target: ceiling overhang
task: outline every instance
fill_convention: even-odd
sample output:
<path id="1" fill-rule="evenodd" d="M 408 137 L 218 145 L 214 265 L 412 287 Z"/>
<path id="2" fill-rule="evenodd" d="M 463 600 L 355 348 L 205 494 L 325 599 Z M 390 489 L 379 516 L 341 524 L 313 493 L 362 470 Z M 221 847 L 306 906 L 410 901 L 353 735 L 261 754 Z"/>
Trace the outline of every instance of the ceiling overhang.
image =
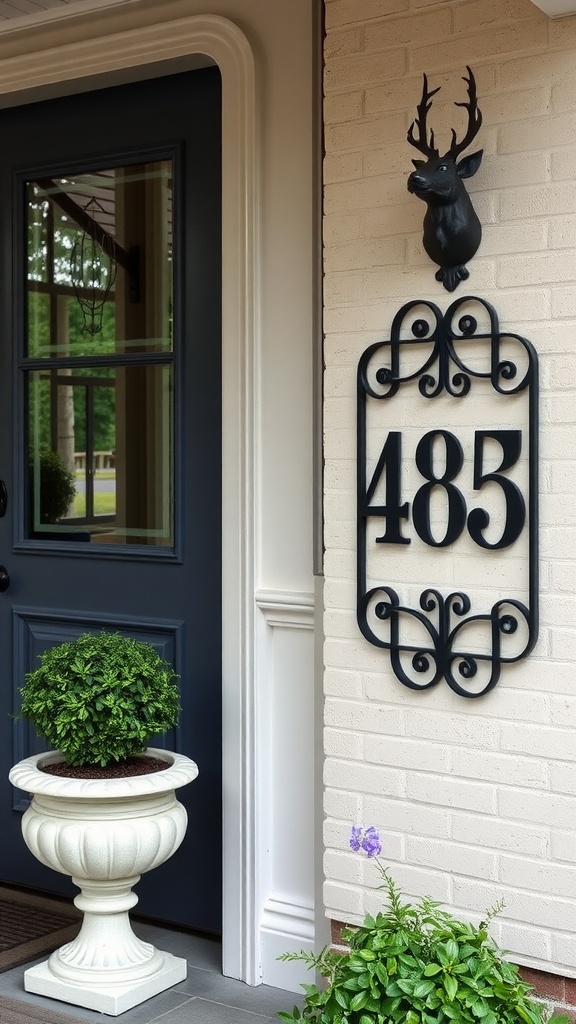
<path id="1" fill-rule="evenodd" d="M 123 5 L 130 6 L 134 0 L 0 0 L 0 31 L 8 30 L 14 25 L 22 26 L 31 23 L 50 22 L 61 17 L 66 18 L 70 15 L 92 10 L 100 10 L 105 7 L 119 7 Z M 535 5 L 550 18 L 558 18 L 576 14 L 576 0 L 531 0 Z M 161 5 L 163 0 L 156 0 Z"/>
<path id="2" fill-rule="evenodd" d="M 531 0 L 535 5 L 551 18 L 563 17 L 576 13 L 576 0 Z"/>

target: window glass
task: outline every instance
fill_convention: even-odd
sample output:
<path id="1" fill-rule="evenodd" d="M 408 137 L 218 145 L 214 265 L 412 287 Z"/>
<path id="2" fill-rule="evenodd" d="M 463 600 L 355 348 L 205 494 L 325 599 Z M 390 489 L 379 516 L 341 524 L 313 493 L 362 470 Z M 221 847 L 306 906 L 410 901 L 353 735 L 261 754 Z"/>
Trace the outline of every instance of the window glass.
<path id="1" fill-rule="evenodd" d="M 75 539 L 98 543 L 173 546 L 174 459 L 172 164 L 166 161 L 27 182 L 27 235 L 26 344 L 23 365 L 27 411 L 27 535 L 36 539 Z"/>

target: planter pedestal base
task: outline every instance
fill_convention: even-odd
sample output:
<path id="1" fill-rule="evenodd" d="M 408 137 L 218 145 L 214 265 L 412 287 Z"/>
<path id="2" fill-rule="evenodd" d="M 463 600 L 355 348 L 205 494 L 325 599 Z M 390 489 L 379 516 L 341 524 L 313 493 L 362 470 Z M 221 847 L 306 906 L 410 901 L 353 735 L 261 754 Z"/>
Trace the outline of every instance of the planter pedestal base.
<path id="1" fill-rule="evenodd" d="M 184 755 L 151 748 L 146 753 L 166 759 L 167 769 L 151 774 L 113 779 L 80 779 L 55 776 L 41 770 L 41 765 L 61 758 L 57 753 L 37 754 L 16 764 L 9 775 L 13 784 L 34 797 L 22 820 L 23 835 L 28 847 L 41 863 L 71 877 L 80 892 L 73 901 L 83 913 L 83 924 L 77 937 L 54 952 L 47 961 L 24 972 L 24 990 L 107 1014 L 116 1016 L 186 979 L 187 961 L 160 950 L 137 937 L 132 930 L 129 913 L 139 901 L 132 889 L 143 873 L 165 862 L 180 846 L 187 827 L 186 809 L 176 798 L 176 789 L 194 780 L 199 769 Z"/>
<path id="2" fill-rule="evenodd" d="M 138 875 L 122 879 L 89 882 L 73 877 L 73 882 L 82 888 L 73 903 L 85 914 L 78 936 L 52 953 L 48 960 L 25 971 L 24 986 L 26 991 L 56 999 L 114 1016 L 118 1015 L 184 980 L 187 975 L 187 960 L 159 950 L 141 939 L 132 930 L 129 911 L 138 901 L 131 888 L 140 879 Z"/>
<path id="3" fill-rule="evenodd" d="M 54 975 L 50 967 L 50 960 L 27 970 L 24 975 L 24 985 L 25 991 L 45 996 L 110 1015 L 116 1016 L 126 1011 L 184 980 L 187 975 L 187 964 L 185 959 L 176 957 L 166 952 L 156 951 L 157 957 L 163 959 L 160 968 L 151 976 L 137 981 L 113 984 L 109 982 L 91 986 L 88 980 L 78 984 L 63 980 Z"/>

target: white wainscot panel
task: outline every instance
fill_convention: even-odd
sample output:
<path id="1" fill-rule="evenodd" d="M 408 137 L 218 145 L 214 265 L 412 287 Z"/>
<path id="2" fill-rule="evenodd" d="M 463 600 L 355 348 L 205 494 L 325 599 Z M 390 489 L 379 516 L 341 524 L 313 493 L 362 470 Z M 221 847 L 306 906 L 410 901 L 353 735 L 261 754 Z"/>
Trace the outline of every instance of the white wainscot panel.
<path id="1" fill-rule="evenodd" d="M 259 893 L 262 981 L 266 984 L 301 993 L 301 982 L 310 982 L 310 974 L 301 962 L 284 963 L 277 960 L 282 953 L 314 949 L 314 618 L 314 595 L 306 593 L 259 591 L 255 601 L 260 612 L 257 634 L 257 692 L 256 727 L 260 734 L 260 747 L 257 821 L 260 889 Z"/>

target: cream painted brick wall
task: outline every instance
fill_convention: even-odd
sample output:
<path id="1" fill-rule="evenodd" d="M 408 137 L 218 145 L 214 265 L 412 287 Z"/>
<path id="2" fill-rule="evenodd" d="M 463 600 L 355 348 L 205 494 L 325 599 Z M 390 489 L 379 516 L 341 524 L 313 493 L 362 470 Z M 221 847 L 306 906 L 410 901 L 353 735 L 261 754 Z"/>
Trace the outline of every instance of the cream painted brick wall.
<path id="1" fill-rule="evenodd" d="M 383 857 L 407 895 L 429 895 L 474 920 L 502 897 L 507 906 L 494 925 L 494 936 L 522 963 L 576 978 L 576 453 L 576 16 L 553 22 L 526 0 L 327 0 L 325 92 L 325 384 L 325 718 L 325 898 L 328 917 L 354 922 L 379 905 L 374 865 L 348 850 L 351 823 L 376 824 L 383 838 Z M 541 380 L 541 626 L 539 642 L 529 659 L 505 668 L 494 692 L 475 701 L 456 697 L 444 683 L 418 694 L 399 684 L 384 654 L 366 642 L 357 628 L 355 610 L 356 365 L 365 347 L 388 336 L 392 318 L 402 303 L 419 296 L 442 306 L 463 294 L 478 294 L 496 306 L 503 326 L 529 337 L 539 351 Z M 431 87 L 442 86 L 430 116 L 441 146 L 462 112 L 452 104 L 463 99 L 465 65 L 473 67 L 484 121 L 477 144 L 485 149 L 482 167 L 467 185 L 485 229 L 481 249 L 469 266 L 470 278 L 451 298 L 437 282 L 420 240 L 424 205 L 406 193 L 413 152 L 405 140 L 427 71 Z M 515 565 L 460 546 L 452 552 L 431 551 L 407 576 L 400 550 L 386 550 L 387 580 L 417 595 L 425 584 L 448 588 L 463 584 L 473 598 L 486 578 L 505 595 L 524 578 L 525 549 L 520 549 Z M 407 403 L 395 411 L 397 427 L 408 434 L 415 417 Z M 447 408 L 447 423 L 464 433 L 466 416 Z"/>

